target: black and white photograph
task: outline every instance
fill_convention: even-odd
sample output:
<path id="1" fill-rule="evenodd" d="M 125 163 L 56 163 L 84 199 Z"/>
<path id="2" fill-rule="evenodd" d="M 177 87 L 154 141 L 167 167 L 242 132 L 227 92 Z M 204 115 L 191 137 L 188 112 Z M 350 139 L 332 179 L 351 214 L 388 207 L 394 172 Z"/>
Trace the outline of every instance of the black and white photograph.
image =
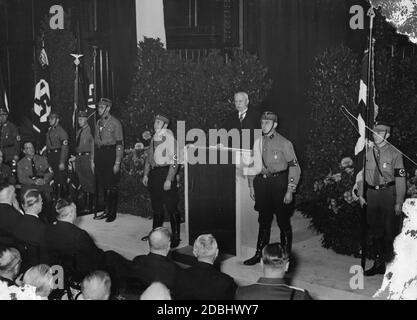
<path id="1" fill-rule="evenodd" d="M 417 0 L 0 0 L 0 300 L 73 300 L 154 301 L 147 310 L 152 319 L 245 316 L 249 318 L 266 318 L 270 300 L 417 300 Z"/>

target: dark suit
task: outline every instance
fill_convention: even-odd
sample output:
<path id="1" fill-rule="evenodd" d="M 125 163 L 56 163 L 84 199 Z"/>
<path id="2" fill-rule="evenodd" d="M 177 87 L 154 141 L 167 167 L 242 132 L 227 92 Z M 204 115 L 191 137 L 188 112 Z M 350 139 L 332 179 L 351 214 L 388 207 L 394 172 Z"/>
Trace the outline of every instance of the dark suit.
<path id="1" fill-rule="evenodd" d="M 177 279 L 174 291 L 174 295 L 175 299 L 184 300 L 233 300 L 237 286 L 231 277 L 223 273 L 211 264 L 202 262 L 197 262 L 196 264 L 188 269 L 181 271 Z"/>
<path id="2" fill-rule="evenodd" d="M 16 227 L 21 219 L 22 219 L 23 215 L 18 212 L 15 208 L 8 204 L 0 204 L 0 245 L 8 247 L 14 247 L 20 251 L 22 250 L 22 245 L 16 238 L 14 234 Z"/>
<path id="3" fill-rule="evenodd" d="M 147 255 L 143 255 L 135 257 L 132 262 L 132 277 L 139 280 L 143 283 L 144 289 L 154 282 L 160 282 L 167 286 L 171 291 L 174 289 L 175 281 L 177 276 L 182 269 L 174 262 L 167 257 L 156 254 L 150 253 Z"/>
<path id="4" fill-rule="evenodd" d="M 254 129 L 261 129 L 260 122 L 260 113 L 252 108 L 248 108 L 247 112 L 244 118 L 241 122 L 239 118 L 239 112 L 235 111 L 228 117 L 221 127 L 229 131 L 232 129 L 238 129 L 241 133 L 243 129 L 250 129 L 251 131 L 250 137 L 250 141 L 245 141 L 240 143 L 240 148 L 245 149 L 252 149 L 255 140 L 254 133 Z M 231 141 L 230 137 L 229 140 L 228 147 L 232 147 Z"/>
<path id="5" fill-rule="evenodd" d="M 24 258 L 22 269 L 23 271 L 33 266 L 48 262 L 47 255 L 44 238 L 46 226 L 40 219 L 34 216 L 30 215 L 23 215 L 16 226 L 14 233 L 14 236 L 26 245 L 27 250 L 26 255 Z"/>
<path id="6" fill-rule="evenodd" d="M 257 283 L 252 285 L 240 287 L 237 289 L 236 296 L 236 300 L 312 300 L 312 299 L 308 292 L 302 289 L 297 288 L 287 285 L 283 279 L 271 278 L 260 278 Z"/>
<path id="7" fill-rule="evenodd" d="M 103 251 L 98 248 L 88 233 L 82 229 L 69 222 L 58 221 L 53 224 L 46 227 L 45 232 L 45 238 L 46 248 L 49 254 L 50 264 L 62 265 L 66 269 L 74 273 L 75 276 L 82 277 L 88 273 L 102 268 L 104 264 L 104 256 Z"/>

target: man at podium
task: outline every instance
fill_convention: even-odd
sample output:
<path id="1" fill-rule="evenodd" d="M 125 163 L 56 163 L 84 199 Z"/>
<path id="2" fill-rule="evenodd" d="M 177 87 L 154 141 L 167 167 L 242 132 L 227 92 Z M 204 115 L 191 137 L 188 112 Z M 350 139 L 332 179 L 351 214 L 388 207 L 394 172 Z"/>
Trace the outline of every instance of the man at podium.
<path id="1" fill-rule="evenodd" d="M 290 254 L 292 245 L 292 230 L 290 220 L 291 215 L 293 211 L 293 195 L 295 192 L 300 178 L 301 172 L 294 150 L 292 143 L 277 132 L 278 118 L 276 114 L 268 111 L 263 113 L 261 117 L 261 124 L 263 137 L 255 141 L 253 149 L 255 161 L 262 162 L 262 165 L 255 166 L 262 170 L 248 176 L 248 180 L 250 191 L 250 195 L 255 202 L 255 210 L 259 212 L 259 227 L 256 251 L 255 256 L 243 262 L 246 265 L 253 265 L 259 263 L 262 256 L 262 249 L 269 243 L 271 227 L 273 216 L 275 213 L 280 231 L 281 244 L 285 247 L 286 251 Z"/>

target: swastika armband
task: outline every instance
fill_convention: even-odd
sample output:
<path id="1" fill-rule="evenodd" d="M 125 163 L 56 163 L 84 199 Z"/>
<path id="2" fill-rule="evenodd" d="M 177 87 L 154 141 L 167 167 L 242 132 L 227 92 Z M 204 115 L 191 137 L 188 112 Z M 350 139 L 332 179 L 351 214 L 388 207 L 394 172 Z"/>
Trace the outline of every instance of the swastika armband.
<path id="1" fill-rule="evenodd" d="M 394 172 L 394 176 L 397 177 L 406 177 L 406 172 L 404 168 L 398 168 L 400 169 L 395 169 Z"/>
<path id="2" fill-rule="evenodd" d="M 296 167 L 298 166 L 298 162 L 297 159 L 294 159 L 290 161 L 289 160 L 288 165 L 290 167 Z"/>

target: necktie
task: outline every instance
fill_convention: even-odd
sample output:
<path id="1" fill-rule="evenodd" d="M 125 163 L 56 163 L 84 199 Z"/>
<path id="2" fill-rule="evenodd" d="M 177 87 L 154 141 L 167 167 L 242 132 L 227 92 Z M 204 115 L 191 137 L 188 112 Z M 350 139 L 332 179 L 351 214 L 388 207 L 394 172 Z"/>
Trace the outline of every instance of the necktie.
<path id="1" fill-rule="evenodd" d="M 32 177 L 36 178 L 38 176 L 37 173 L 37 172 L 35 164 L 33 157 L 31 160 L 32 172 Z"/>
<path id="2" fill-rule="evenodd" d="M 246 114 L 246 113 L 245 111 L 244 113 L 240 114 L 239 119 L 241 123 L 244 119 Z"/>
<path id="3" fill-rule="evenodd" d="M 375 186 L 381 185 L 380 184 L 380 175 L 378 167 L 379 167 L 380 161 L 380 157 L 379 150 L 375 148 L 373 150 L 376 164 L 375 162 L 374 175 L 374 181 L 373 181 Z"/>
<path id="4" fill-rule="evenodd" d="M 78 148 L 80 144 L 81 137 L 83 130 L 82 128 L 77 136 L 76 143 L 76 147 Z"/>

